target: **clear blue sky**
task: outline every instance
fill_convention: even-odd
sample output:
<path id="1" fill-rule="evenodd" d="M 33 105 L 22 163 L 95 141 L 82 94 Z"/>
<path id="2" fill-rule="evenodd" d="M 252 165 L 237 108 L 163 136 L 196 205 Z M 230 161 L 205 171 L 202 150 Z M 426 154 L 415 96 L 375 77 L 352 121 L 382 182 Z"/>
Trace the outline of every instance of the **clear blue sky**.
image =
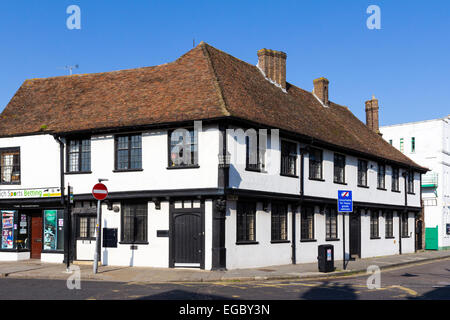
<path id="1" fill-rule="evenodd" d="M 91 73 L 155 65 L 172 61 L 192 48 L 194 37 L 197 44 L 202 40 L 251 64 L 257 64 L 257 50 L 263 47 L 287 52 L 287 81 L 307 90 L 312 90 L 312 79 L 323 76 L 330 80 L 330 100 L 347 105 L 356 116 L 365 121 L 364 102 L 374 94 L 379 100 L 381 125 L 437 118 L 450 114 L 450 0 L 413 0 L 367 1 L 362 0 L 232 1 L 177 1 L 61 0 L 0 0 L 0 112 L 4 108 L 25 79 L 66 75 L 65 65 L 79 64 L 80 68 L 74 73 Z M 73 3 L 81 7 L 81 30 L 68 30 L 66 26 L 66 8 Z M 373 3 L 381 8 L 381 30 L 370 30 L 366 27 L 367 7 Z"/>

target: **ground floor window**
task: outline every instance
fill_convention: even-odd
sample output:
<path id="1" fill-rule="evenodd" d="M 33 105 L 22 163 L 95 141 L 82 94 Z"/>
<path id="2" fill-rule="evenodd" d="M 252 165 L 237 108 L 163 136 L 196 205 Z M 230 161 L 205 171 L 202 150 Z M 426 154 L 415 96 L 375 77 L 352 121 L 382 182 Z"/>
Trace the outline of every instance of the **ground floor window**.
<path id="1" fill-rule="evenodd" d="M 301 216 L 301 240 L 313 240 L 314 238 L 314 206 L 305 206 L 302 211 Z"/>
<path id="2" fill-rule="evenodd" d="M 245 242 L 249 241 L 253 242 L 256 241 L 255 229 L 256 221 L 256 202 L 238 202 L 237 211 L 237 242 Z"/>
<path id="3" fill-rule="evenodd" d="M 43 223 L 43 250 L 48 250 L 52 251 L 57 250 L 64 250 L 64 210 L 44 210 Z"/>
<path id="4" fill-rule="evenodd" d="M 287 205 L 277 203 L 273 203 L 271 213 L 271 241 L 287 241 Z"/>
<path id="5" fill-rule="evenodd" d="M 148 214 L 147 209 L 148 206 L 147 203 L 122 203 L 122 217 L 121 238 L 123 243 L 147 243 L 147 231 L 148 227 L 147 218 Z"/>
<path id="6" fill-rule="evenodd" d="M 378 238 L 379 236 L 379 211 L 377 210 L 371 210 L 370 217 L 370 237 L 373 238 Z"/>
<path id="7" fill-rule="evenodd" d="M 15 218 L 17 211 L 13 211 L 3 210 L 5 211 L 1 211 L 1 236 L 2 234 L 1 241 L 1 249 L 15 249 L 16 247 L 15 235 L 15 231 L 14 227 L 16 222 Z"/>
<path id="8" fill-rule="evenodd" d="M 77 230 L 77 239 L 91 240 L 95 239 L 96 235 L 96 216 L 91 216 L 79 215 L 77 221 L 78 219 Z"/>
<path id="9" fill-rule="evenodd" d="M 325 209 L 326 223 L 326 239 L 329 240 L 333 239 L 337 239 L 337 212 L 336 208 L 332 207 L 326 207 Z"/>
<path id="10" fill-rule="evenodd" d="M 402 231 L 401 236 L 403 237 L 407 237 L 409 236 L 408 227 L 408 213 L 402 213 L 401 216 L 401 229 Z"/>
<path id="11" fill-rule="evenodd" d="M 393 212 L 391 211 L 387 211 L 385 214 L 385 237 L 390 238 L 394 237 L 393 236 Z"/>

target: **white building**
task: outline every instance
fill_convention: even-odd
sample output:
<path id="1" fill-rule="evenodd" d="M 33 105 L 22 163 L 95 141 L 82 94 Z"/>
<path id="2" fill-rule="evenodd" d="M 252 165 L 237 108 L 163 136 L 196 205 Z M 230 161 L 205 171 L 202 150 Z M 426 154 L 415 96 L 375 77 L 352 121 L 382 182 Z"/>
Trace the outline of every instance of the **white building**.
<path id="1" fill-rule="evenodd" d="M 353 191 L 354 212 L 345 216 L 345 257 L 368 257 L 411 252 L 415 251 L 415 220 L 420 210 L 420 175 L 426 170 L 389 145 L 377 134 L 378 108 L 376 98 L 366 102 L 369 129 L 346 108 L 328 100 L 328 79 L 321 78 L 314 81 L 314 94 L 286 82 L 286 54 L 265 49 L 258 51 L 258 66 L 250 65 L 206 44 L 202 43 L 174 62 L 160 66 L 87 75 L 78 75 L 25 81 L 0 117 L 0 153 L 1 163 L 0 202 L 2 237 L 0 260 L 39 258 L 44 261 L 63 262 L 66 236 L 70 234 L 73 260 L 93 260 L 97 205 L 90 192 L 99 178 L 106 178 L 109 196 L 102 206 L 101 233 L 101 262 L 106 265 L 169 267 L 198 267 L 207 269 L 255 267 L 316 261 L 318 245 L 333 244 L 335 261 L 343 258 L 343 215 L 336 212 L 338 190 Z M 74 188 L 71 231 L 65 219 L 67 184 Z M 262 134 L 253 137 L 253 128 Z"/>
<path id="2" fill-rule="evenodd" d="M 431 170 L 422 177 L 422 197 L 425 215 L 426 239 L 426 249 L 450 249 L 450 116 L 440 119 L 407 123 L 381 127 L 384 139 L 416 162 Z"/>

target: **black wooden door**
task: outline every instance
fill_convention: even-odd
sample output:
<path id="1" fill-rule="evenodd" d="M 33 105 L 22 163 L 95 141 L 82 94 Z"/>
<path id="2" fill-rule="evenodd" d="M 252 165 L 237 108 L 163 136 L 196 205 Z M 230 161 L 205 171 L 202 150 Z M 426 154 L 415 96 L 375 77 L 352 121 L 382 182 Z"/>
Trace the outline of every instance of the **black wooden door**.
<path id="1" fill-rule="evenodd" d="M 190 213 L 173 213 L 173 257 L 175 266 L 186 264 L 186 266 L 198 267 L 200 267 L 202 260 L 202 251 L 203 237 L 201 213 L 188 212 Z"/>
<path id="2" fill-rule="evenodd" d="M 350 235 L 349 238 L 350 238 L 349 242 L 350 246 L 350 257 L 353 258 L 357 257 L 361 257 L 361 232 L 360 219 L 361 215 L 359 210 L 357 210 L 352 213 L 350 213 L 350 232 L 349 230 Z"/>
<path id="3" fill-rule="evenodd" d="M 423 224 L 422 220 L 417 220 L 416 225 L 416 246 L 415 250 L 422 250 L 422 226 L 423 228 L 422 222 Z"/>

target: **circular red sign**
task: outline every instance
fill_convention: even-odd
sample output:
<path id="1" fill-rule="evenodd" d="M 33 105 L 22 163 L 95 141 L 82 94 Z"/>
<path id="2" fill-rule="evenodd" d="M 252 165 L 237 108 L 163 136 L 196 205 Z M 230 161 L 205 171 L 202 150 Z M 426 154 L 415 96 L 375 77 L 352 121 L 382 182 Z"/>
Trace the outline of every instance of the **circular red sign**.
<path id="1" fill-rule="evenodd" d="M 103 200 L 107 197 L 108 193 L 107 187 L 103 184 L 101 183 L 99 183 L 95 185 L 92 190 L 92 194 L 96 200 Z"/>

